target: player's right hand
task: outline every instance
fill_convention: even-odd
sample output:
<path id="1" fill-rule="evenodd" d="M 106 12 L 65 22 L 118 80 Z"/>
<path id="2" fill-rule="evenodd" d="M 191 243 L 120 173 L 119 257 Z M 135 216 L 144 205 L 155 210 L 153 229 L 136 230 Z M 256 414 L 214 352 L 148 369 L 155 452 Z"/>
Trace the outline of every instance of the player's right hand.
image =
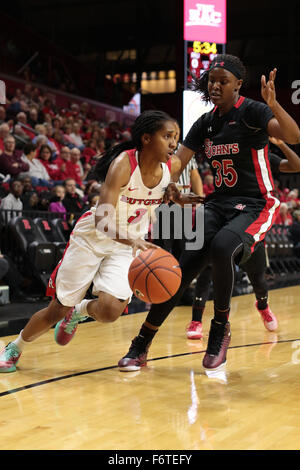
<path id="1" fill-rule="evenodd" d="M 147 251 L 145 250 L 152 249 L 156 249 L 159 247 L 155 245 L 140 238 L 139 239 L 133 240 L 131 245 L 133 250 L 133 256 L 135 257 L 138 250 Z"/>

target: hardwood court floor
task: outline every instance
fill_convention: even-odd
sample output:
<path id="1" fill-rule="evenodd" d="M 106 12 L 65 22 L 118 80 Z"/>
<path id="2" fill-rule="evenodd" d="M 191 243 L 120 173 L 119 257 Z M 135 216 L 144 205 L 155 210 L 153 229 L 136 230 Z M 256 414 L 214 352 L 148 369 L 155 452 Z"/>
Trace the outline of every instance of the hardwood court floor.
<path id="1" fill-rule="evenodd" d="M 0 374 L 0 449 L 53 450 L 75 449 L 138 450 L 147 449 L 190 450 L 233 449 L 300 449 L 300 303 L 299 286 L 270 292 L 270 303 L 279 320 L 278 333 L 267 333 L 254 306 L 254 295 L 247 295 L 233 298 L 231 315 L 232 341 L 228 353 L 226 370 L 216 376 L 208 377 L 202 367 L 202 359 L 206 347 L 208 327 L 212 314 L 212 302 L 208 303 L 204 320 L 205 338 L 200 341 L 188 341 L 185 336 L 185 328 L 190 319 L 191 307 L 179 307 L 173 311 L 154 341 L 149 354 L 148 367 L 137 373 L 121 373 L 116 367 L 118 359 L 124 354 L 146 315 L 145 313 L 123 316 L 114 324 L 102 325 L 93 321 L 81 325 L 69 346 L 61 347 L 54 342 L 52 330 L 26 348 L 22 356 L 16 373 Z M 0 338 L 3 344 L 15 337 Z"/>

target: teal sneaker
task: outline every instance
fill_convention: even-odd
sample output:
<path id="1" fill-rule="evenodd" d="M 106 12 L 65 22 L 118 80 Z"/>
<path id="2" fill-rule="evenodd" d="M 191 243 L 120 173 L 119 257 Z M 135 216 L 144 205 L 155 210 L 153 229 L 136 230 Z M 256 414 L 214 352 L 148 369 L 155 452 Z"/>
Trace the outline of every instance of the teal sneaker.
<path id="1" fill-rule="evenodd" d="M 66 316 L 59 322 L 56 325 L 54 334 L 56 343 L 63 346 L 69 343 L 74 336 L 78 326 L 78 323 L 88 318 L 88 317 L 76 312 L 75 308 L 72 308 Z"/>
<path id="2" fill-rule="evenodd" d="M 12 372 L 16 371 L 16 365 L 21 355 L 21 352 L 17 346 L 13 343 L 9 343 L 0 353 L 0 373 L 8 372 Z"/>

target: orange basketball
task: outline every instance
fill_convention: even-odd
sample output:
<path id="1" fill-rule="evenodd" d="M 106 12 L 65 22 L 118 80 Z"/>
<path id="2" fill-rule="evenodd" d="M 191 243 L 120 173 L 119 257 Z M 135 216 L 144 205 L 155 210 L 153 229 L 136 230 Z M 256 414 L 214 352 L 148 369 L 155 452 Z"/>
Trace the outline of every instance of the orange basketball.
<path id="1" fill-rule="evenodd" d="M 128 278 L 130 286 L 135 296 L 141 300 L 148 303 L 161 303 L 166 301 L 172 297 L 178 290 L 181 282 L 181 269 L 178 262 L 174 256 L 161 248 L 149 249 L 140 253 L 131 263 L 128 274 Z"/>

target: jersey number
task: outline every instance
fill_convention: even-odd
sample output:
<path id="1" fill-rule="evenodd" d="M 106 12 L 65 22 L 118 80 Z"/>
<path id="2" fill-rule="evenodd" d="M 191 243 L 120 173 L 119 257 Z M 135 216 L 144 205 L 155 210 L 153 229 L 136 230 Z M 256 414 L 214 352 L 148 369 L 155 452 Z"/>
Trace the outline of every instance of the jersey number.
<path id="1" fill-rule="evenodd" d="M 230 159 L 225 159 L 221 162 L 217 160 L 213 160 L 212 163 L 213 168 L 216 170 L 215 179 L 215 186 L 219 188 L 222 184 L 223 181 L 227 187 L 232 187 L 237 183 L 238 177 L 236 170 L 233 167 L 233 161 Z"/>
<path id="2" fill-rule="evenodd" d="M 146 213 L 148 212 L 147 209 L 137 209 L 134 214 L 135 215 L 130 216 L 127 221 L 128 224 L 134 224 L 138 223 L 145 214 Z"/>

